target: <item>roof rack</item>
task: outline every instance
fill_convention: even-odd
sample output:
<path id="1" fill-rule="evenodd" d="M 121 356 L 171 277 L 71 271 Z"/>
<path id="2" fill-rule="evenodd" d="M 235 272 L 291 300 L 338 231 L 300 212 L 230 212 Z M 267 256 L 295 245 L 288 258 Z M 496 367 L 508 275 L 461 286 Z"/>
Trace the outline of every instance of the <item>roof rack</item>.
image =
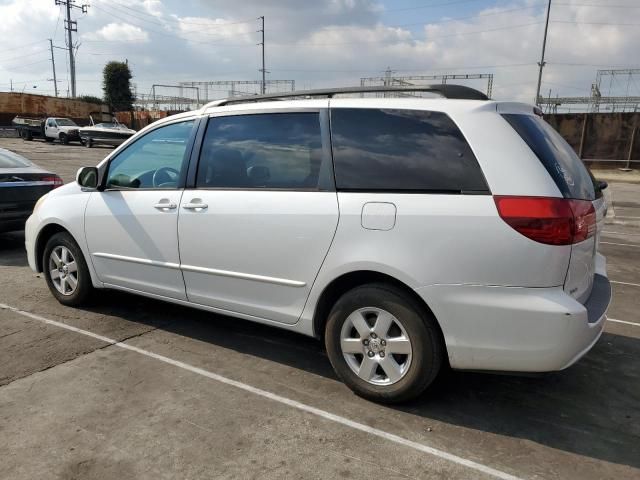
<path id="1" fill-rule="evenodd" d="M 336 95 L 341 94 L 370 93 L 383 93 L 392 92 L 396 93 L 421 92 L 436 93 L 448 99 L 487 100 L 489 99 L 485 94 L 475 89 L 466 86 L 447 84 L 436 84 L 434 85 L 410 86 L 393 87 L 389 86 L 348 87 L 323 89 L 304 90 L 261 95 L 234 97 L 209 102 L 202 108 L 205 109 L 211 107 L 242 103 L 258 102 L 272 100 L 278 100 L 299 97 L 323 97 L 332 98 Z"/>

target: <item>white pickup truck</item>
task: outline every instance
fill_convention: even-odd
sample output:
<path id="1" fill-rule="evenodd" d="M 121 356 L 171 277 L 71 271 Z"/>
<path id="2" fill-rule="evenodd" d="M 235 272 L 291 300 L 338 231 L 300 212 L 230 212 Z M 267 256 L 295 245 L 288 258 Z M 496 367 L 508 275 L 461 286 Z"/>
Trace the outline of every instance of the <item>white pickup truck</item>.
<path id="1" fill-rule="evenodd" d="M 42 136 L 48 142 L 52 142 L 57 139 L 62 144 L 66 144 L 72 141 L 80 141 L 79 130 L 79 126 L 72 120 L 67 118 L 49 117 L 44 120 L 17 116 L 13 120 L 13 124 L 18 130 L 19 135 L 24 139 L 29 141 Z"/>
<path id="2" fill-rule="evenodd" d="M 51 117 L 46 119 L 44 126 L 44 137 L 46 141 L 51 142 L 57 139 L 59 140 L 61 144 L 66 144 L 70 141 L 80 141 L 79 132 L 79 127 L 73 120 L 66 118 L 57 118 Z"/>

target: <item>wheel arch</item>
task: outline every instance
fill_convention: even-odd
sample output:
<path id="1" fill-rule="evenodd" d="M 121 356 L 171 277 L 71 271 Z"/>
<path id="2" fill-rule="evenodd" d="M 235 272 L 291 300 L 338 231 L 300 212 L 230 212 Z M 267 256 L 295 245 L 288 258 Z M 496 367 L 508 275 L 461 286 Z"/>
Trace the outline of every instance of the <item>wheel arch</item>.
<path id="1" fill-rule="evenodd" d="M 314 335 L 319 339 L 323 339 L 325 327 L 331 309 L 336 302 L 343 294 L 352 289 L 362 285 L 374 283 L 384 283 L 392 285 L 399 289 L 409 296 L 424 312 L 432 317 L 437 327 L 442 344 L 445 351 L 445 358 L 448 358 L 445 339 L 441 327 L 437 318 L 432 310 L 422 297 L 413 289 L 405 283 L 390 275 L 376 271 L 368 270 L 358 270 L 342 274 L 331 281 L 323 290 L 316 303 L 312 322 Z"/>
<path id="2" fill-rule="evenodd" d="M 35 259 L 37 272 L 43 272 L 43 264 L 42 264 L 45 245 L 50 238 L 57 233 L 67 233 L 73 237 L 70 231 L 61 225 L 56 223 L 49 223 L 41 229 L 37 237 L 35 247 Z"/>

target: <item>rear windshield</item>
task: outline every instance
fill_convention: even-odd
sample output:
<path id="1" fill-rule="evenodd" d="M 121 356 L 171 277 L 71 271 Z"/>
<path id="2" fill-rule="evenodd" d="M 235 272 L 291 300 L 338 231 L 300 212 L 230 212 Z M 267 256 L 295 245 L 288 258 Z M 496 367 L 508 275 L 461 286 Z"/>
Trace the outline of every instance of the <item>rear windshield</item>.
<path id="1" fill-rule="evenodd" d="M 11 168 L 28 167 L 32 164 L 27 160 L 17 155 L 12 152 L 4 150 L 0 150 L 0 168 Z"/>
<path id="2" fill-rule="evenodd" d="M 571 147 L 547 122 L 536 116 L 520 114 L 503 114 L 503 116 L 527 144 L 540 160 L 553 179 L 565 198 L 589 200 L 595 199 L 595 193 L 592 179 L 587 169 Z"/>

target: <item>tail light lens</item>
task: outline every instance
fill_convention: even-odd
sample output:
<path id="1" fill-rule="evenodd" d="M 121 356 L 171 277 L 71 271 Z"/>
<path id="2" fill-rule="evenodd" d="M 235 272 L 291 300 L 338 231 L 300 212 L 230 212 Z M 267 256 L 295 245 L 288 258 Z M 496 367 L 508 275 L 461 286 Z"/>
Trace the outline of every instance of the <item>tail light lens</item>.
<path id="1" fill-rule="evenodd" d="M 42 181 L 52 183 L 54 189 L 59 187 L 63 185 L 63 181 L 59 176 L 55 175 L 56 176 L 49 176 L 42 178 Z"/>
<path id="2" fill-rule="evenodd" d="M 509 225 L 521 234 L 537 242 L 550 245 L 569 245 L 583 241 L 593 236 L 596 230 L 596 216 L 594 207 L 590 201 L 557 198 L 539 197 L 495 196 L 494 198 L 500 217 Z"/>

